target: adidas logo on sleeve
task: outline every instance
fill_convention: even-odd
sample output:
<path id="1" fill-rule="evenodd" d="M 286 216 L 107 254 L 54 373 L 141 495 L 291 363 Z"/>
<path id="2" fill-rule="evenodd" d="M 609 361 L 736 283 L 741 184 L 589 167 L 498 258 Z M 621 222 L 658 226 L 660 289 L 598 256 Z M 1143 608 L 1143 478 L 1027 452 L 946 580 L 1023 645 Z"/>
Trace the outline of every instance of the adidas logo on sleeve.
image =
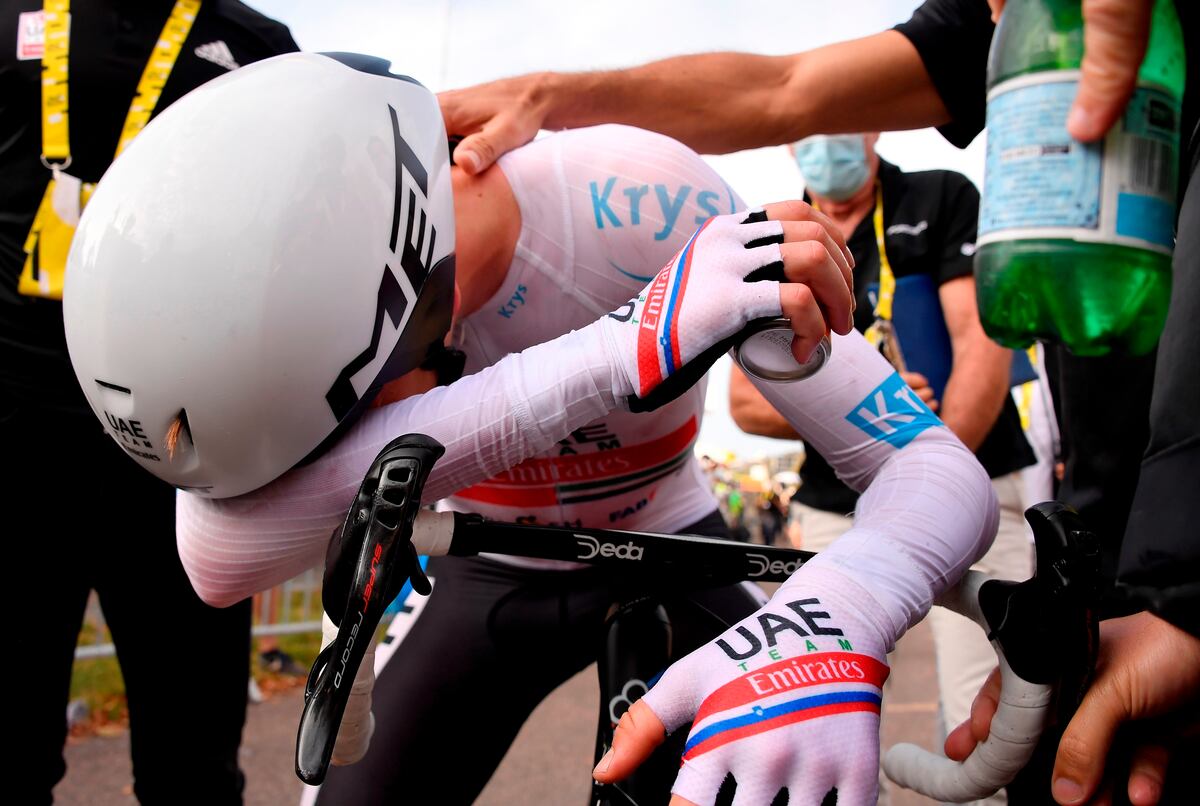
<path id="1" fill-rule="evenodd" d="M 216 64 L 228 70 L 234 70 L 240 67 L 234 58 L 227 44 L 220 39 L 209 43 L 197 46 L 194 51 L 196 56 Z"/>

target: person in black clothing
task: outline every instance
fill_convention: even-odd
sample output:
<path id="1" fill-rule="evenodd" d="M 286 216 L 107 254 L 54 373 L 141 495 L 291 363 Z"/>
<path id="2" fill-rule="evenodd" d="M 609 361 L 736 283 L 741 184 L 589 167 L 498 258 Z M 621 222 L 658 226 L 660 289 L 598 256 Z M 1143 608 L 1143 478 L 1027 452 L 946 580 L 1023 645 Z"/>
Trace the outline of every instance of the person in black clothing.
<path id="1" fill-rule="evenodd" d="M 39 2 L 7 3 L 0 22 L 0 210 L 0 441 L 9 467 L 0 497 L 9 519 L 15 555 L 8 557 L 4 612 L 20 624 L 15 655 L 23 668 L 9 714 L 19 738 L 6 792 L 8 803 L 52 803 L 52 789 L 65 773 L 66 706 L 74 652 L 90 590 L 96 590 L 115 644 L 127 692 L 135 794 L 143 804 L 239 804 L 243 782 L 236 758 L 245 714 L 249 666 L 250 601 L 222 611 L 201 603 L 183 572 L 174 545 L 174 491 L 137 467 L 99 428 L 70 366 L 62 325 L 61 272 L 72 217 L 113 159 L 124 134 L 135 134 L 147 116 L 130 111 L 135 96 L 158 112 L 196 86 L 255 60 L 299 49 L 285 26 L 229 0 L 140 3 L 80 2 L 72 5 L 68 24 L 56 23 Z M 42 96 L 43 64 L 54 51 L 56 30 L 66 31 L 65 116 L 47 125 Z M 156 103 L 153 96 L 164 76 L 142 76 L 160 39 L 179 46 Z M 65 199 L 52 199 L 61 224 L 58 242 L 38 210 L 52 178 Z M 70 132 L 56 144 L 53 132 Z"/>
<path id="2" fill-rule="evenodd" d="M 1058 368 L 1063 440 L 1069 459 L 1060 497 L 1080 510 L 1105 541 L 1104 569 L 1147 611 L 1133 617 L 1142 629 L 1122 630 L 1116 621 L 1102 629 L 1102 648 L 1107 654 L 1106 687 L 1094 686 L 1083 707 L 1095 709 L 1069 726 L 1054 776 L 1076 785 L 1055 790 L 1060 803 L 1081 803 L 1096 789 L 1113 731 L 1119 722 L 1150 717 L 1194 701 L 1200 691 L 1198 676 L 1154 675 L 1131 637 L 1152 636 L 1193 674 L 1200 651 L 1200 568 L 1200 497 L 1194 493 L 1200 464 L 1200 358 L 1192 332 L 1200 304 L 1200 181 L 1195 177 L 1200 154 L 1200 5 L 1175 0 L 1188 54 L 1188 75 L 1183 106 L 1179 217 L 1171 304 L 1151 386 L 1149 360 L 1068 361 Z M 573 74 L 537 73 L 442 95 L 448 131 L 464 137 L 456 152 L 457 163 L 477 172 L 489 166 L 499 155 L 531 138 L 539 129 L 621 122 L 666 133 L 702 152 L 718 153 L 795 141 L 813 134 L 938 126 L 952 142 L 966 143 L 984 126 L 986 58 L 994 25 L 984 0 L 926 0 L 909 21 L 892 30 L 788 56 L 716 53 L 677 57 L 618 72 Z M 1124 109 L 1143 53 L 1152 0 L 1083 0 L 1086 51 L 1083 78 L 1068 130 L 1083 141 L 1100 139 Z M 1096 419 L 1104 401 L 1086 395 L 1099 386 L 1119 388 L 1127 407 Z M 1137 785 L 1162 778 L 1163 754 L 1154 762 L 1141 754 Z M 1131 713 L 1128 703 L 1136 701 L 1144 707 Z"/>

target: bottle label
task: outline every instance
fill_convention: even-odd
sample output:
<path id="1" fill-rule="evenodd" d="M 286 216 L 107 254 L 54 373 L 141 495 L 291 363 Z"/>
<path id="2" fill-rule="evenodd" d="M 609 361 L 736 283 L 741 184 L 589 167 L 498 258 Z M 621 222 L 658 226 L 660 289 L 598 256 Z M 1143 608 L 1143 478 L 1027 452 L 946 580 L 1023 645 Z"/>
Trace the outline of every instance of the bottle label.
<path id="1" fill-rule="evenodd" d="M 1137 88 L 1123 116 L 1102 141 L 1086 144 L 1073 140 L 1066 131 L 1066 120 L 1080 78 L 1078 69 L 1024 75 L 995 86 L 988 95 L 986 164 L 977 246 L 1004 240 L 1047 238 L 1125 245 L 1169 254 L 1173 246 L 1180 109 L 1179 103 L 1160 88 L 1144 84 Z"/>

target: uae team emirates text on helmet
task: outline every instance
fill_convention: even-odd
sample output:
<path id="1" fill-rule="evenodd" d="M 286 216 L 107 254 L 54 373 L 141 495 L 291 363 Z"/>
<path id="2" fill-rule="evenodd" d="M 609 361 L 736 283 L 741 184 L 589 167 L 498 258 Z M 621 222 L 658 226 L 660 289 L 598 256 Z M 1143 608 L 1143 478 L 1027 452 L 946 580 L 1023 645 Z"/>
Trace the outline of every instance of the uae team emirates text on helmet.
<path id="1" fill-rule="evenodd" d="M 288 54 L 247 66 L 194 90 L 154 119 L 104 175 L 80 222 L 68 260 L 63 312 L 70 356 L 83 391 L 110 435 L 142 466 L 173 485 L 217 498 L 237 495 L 263 486 L 324 447 L 368 404 L 381 385 L 420 364 L 449 329 L 453 300 L 455 229 L 447 140 L 436 98 L 416 81 L 388 74 L 385 61 L 348 55 Z"/>

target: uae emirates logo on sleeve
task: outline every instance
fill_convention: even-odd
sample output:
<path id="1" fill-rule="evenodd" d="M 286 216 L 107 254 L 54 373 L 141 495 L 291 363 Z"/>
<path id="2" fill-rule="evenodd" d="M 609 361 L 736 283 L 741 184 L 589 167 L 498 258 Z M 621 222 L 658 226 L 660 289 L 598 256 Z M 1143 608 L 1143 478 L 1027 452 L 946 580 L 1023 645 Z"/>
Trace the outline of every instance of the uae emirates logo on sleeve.
<path id="1" fill-rule="evenodd" d="M 195 47 L 194 53 L 198 57 L 216 64 L 228 70 L 237 70 L 240 66 L 234 58 L 227 44 L 222 39 Z"/>

